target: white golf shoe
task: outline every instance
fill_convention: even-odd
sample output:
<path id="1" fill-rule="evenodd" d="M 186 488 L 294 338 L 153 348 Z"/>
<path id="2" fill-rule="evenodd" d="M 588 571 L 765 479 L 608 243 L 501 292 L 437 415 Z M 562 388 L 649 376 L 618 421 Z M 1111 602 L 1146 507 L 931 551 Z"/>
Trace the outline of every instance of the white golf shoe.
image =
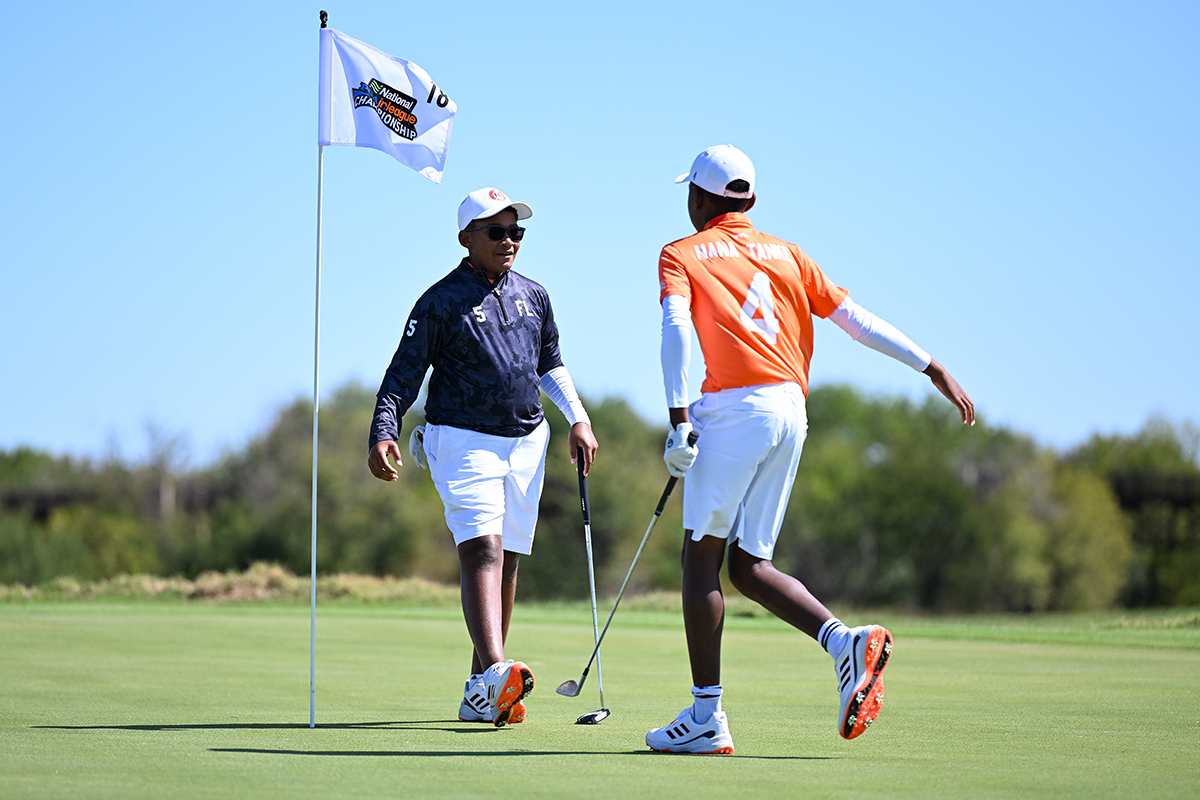
<path id="1" fill-rule="evenodd" d="M 465 685 L 464 696 L 459 708 L 458 719 L 465 722 L 481 722 L 494 723 L 495 717 L 495 710 L 491 707 L 487 698 L 487 689 L 484 681 L 481 677 L 473 682 L 469 678 Z M 516 724 L 524 721 L 526 713 L 524 702 L 518 701 L 510 707 L 507 724 Z"/>
<path id="2" fill-rule="evenodd" d="M 851 629 L 844 646 L 834 659 L 835 670 L 840 696 L 838 731 L 843 738 L 852 739 L 862 734 L 876 719 L 883 705 L 884 689 L 882 674 L 892 652 L 892 636 L 886 629 L 876 624 Z"/>
<path id="3" fill-rule="evenodd" d="M 696 723 L 692 715 L 692 706 L 681 711 L 672 722 L 666 726 L 650 730 L 646 735 L 645 740 L 648 747 L 658 752 L 704 754 L 732 754 L 734 750 L 725 712 L 718 711 L 702 724 Z"/>
<path id="4" fill-rule="evenodd" d="M 460 721 L 471 722 L 493 722 L 494 716 L 487 698 L 487 691 L 482 675 L 474 681 L 468 679 L 464 688 L 464 694 L 459 710 L 458 717 Z"/>
<path id="5" fill-rule="evenodd" d="M 493 724 L 497 727 L 502 727 L 510 722 L 521 721 L 515 718 L 510 720 L 515 711 L 521 711 L 521 719 L 524 718 L 524 706 L 519 702 L 533 690 L 535 681 L 532 672 L 524 662 L 509 660 L 495 663 L 484 672 L 484 680 L 489 706 L 493 714 Z"/>

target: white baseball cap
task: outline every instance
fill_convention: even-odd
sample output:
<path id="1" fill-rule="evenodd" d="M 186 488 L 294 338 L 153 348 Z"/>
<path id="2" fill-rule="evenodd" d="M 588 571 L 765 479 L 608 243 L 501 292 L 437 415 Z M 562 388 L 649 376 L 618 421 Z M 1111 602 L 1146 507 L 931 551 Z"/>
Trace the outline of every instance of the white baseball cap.
<path id="1" fill-rule="evenodd" d="M 471 222 L 475 220 L 492 216 L 507 208 L 512 208 L 516 214 L 518 220 L 527 219 L 533 215 L 532 209 L 527 204 L 510 200 L 503 192 L 491 187 L 486 187 L 471 192 L 459 206 L 457 214 L 458 224 L 460 231 L 468 227 Z"/>
<path id="2" fill-rule="evenodd" d="M 696 157 L 689 172 L 678 177 L 674 182 L 682 183 L 689 180 L 712 194 L 726 197 L 746 199 L 753 197 L 754 193 L 755 172 L 753 164 L 743 152 L 731 145 L 717 145 L 707 149 Z M 739 179 L 747 181 L 749 185 L 748 191 L 742 192 L 731 191 L 726 188 L 729 183 Z"/>

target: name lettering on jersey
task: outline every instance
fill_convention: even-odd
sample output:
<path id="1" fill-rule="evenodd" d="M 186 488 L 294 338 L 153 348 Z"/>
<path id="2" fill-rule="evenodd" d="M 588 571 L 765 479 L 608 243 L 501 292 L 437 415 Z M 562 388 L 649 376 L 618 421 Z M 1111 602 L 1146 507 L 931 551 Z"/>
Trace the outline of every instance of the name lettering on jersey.
<path id="1" fill-rule="evenodd" d="M 486 322 L 486 315 L 481 305 L 473 308 L 474 315 L 478 322 Z"/>
<path id="2" fill-rule="evenodd" d="M 702 259 L 721 257 L 737 257 L 740 255 L 737 251 L 736 245 L 732 242 L 721 240 L 717 241 L 697 244 L 693 245 L 697 258 Z"/>
<path id="3" fill-rule="evenodd" d="M 730 257 L 737 258 L 743 255 L 736 243 L 722 240 L 712 242 L 704 242 L 692 245 L 698 260 L 703 260 L 720 257 Z M 750 257 L 759 260 L 792 260 L 791 252 L 786 246 L 772 243 L 745 242 L 741 244 L 746 248 Z"/>
<path id="4" fill-rule="evenodd" d="M 746 248 L 750 251 L 751 255 L 759 260 L 790 260 L 791 256 L 790 252 L 787 247 L 778 244 L 770 243 L 752 243 L 746 243 Z"/>
<path id="5" fill-rule="evenodd" d="M 526 301 L 519 299 L 515 301 L 515 305 L 518 316 L 528 316 L 532 317 L 533 313 L 530 309 Z"/>

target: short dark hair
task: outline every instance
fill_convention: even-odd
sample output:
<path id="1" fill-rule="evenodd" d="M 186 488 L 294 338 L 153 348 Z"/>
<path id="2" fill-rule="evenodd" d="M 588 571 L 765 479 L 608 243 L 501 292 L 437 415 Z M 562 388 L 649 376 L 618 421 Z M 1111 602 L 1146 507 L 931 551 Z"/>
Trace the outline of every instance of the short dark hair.
<path id="1" fill-rule="evenodd" d="M 718 210 L 719 214 L 731 213 L 744 211 L 751 201 L 751 198 L 736 198 L 717 195 L 702 188 L 698 184 L 694 184 L 697 190 L 707 195 L 714 207 Z M 743 192 L 749 191 L 750 187 L 748 182 L 742 179 L 736 179 L 726 184 L 726 191 Z"/>

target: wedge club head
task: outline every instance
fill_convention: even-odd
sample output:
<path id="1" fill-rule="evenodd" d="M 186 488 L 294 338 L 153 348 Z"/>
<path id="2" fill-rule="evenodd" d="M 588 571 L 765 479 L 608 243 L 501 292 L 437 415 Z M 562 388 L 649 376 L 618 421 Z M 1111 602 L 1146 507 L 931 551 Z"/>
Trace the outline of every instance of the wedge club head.
<path id="1" fill-rule="evenodd" d="M 578 718 L 575 724 L 580 725 L 592 725 L 597 724 L 608 717 L 611 712 L 606 708 L 602 708 L 583 715 Z"/>
<path id="2" fill-rule="evenodd" d="M 556 692 L 561 695 L 569 697 L 575 697 L 579 695 L 581 687 L 575 680 L 567 680 L 557 687 Z"/>

